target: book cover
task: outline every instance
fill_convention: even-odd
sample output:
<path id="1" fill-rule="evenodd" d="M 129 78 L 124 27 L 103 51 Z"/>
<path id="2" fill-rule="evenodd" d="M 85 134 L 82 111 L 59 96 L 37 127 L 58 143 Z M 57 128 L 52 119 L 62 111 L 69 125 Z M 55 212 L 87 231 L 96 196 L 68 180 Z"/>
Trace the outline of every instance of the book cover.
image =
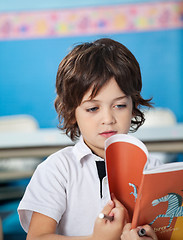
<path id="1" fill-rule="evenodd" d="M 157 235 L 159 240 L 182 240 L 183 238 L 183 173 L 183 163 L 168 163 L 153 169 L 144 170 L 141 185 L 139 190 L 138 197 L 133 215 L 132 226 L 133 227 L 139 226 L 144 224 L 148 224 L 152 226 Z"/>
<path id="2" fill-rule="evenodd" d="M 128 210 L 131 219 L 132 217 L 137 197 L 137 193 L 139 189 L 143 171 L 145 165 L 147 161 L 148 156 L 148 152 L 146 147 L 141 141 L 134 137 L 129 135 L 123 134 L 117 134 L 107 139 L 105 143 L 105 155 L 107 172 L 110 192 L 114 193 L 115 195 L 123 204 Z"/>
<path id="3" fill-rule="evenodd" d="M 154 168 L 148 168 L 148 151 L 144 144 L 139 140 L 132 136 L 123 134 L 115 135 L 107 139 L 105 148 L 106 154 L 106 163 L 110 192 L 113 192 L 116 196 L 124 205 L 127 209 L 132 220 L 132 228 L 146 224 L 150 224 L 156 233 L 159 240 L 179 240 L 183 239 L 183 181 L 182 183 L 183 175 L 183 163 L 167 163 Z"/>

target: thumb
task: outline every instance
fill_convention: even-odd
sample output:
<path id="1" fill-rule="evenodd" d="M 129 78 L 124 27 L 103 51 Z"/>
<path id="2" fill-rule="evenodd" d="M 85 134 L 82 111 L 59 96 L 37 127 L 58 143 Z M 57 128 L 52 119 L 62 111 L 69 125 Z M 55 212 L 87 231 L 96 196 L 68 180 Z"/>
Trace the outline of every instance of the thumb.
<path id="1" fill-rule="evenodd" d="M 115 197 L 114 193 L 111 193 L 111 196 L 113 203 L 114 201 L 115 207 L 124 207 L 124 206 L 121 202 L 117 200 L 116 195 Z"/>
<path id="2" fill-rule="evenodd" d="M 119 201 L 117 200 L 114 194 L 111 195 L 113 201 L 116 208 L 123 210 L 123 213 L 127 222 L 131 221 L 130 220 L 128 212 L 124 205 Z"/>

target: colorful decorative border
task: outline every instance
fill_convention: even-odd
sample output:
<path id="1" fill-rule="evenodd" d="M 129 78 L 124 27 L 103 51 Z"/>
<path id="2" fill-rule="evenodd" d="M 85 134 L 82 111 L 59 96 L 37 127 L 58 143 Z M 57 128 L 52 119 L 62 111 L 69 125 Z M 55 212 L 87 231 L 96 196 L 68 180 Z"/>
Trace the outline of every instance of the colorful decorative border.
<path id="1" fill-rule="evenodd" d="M 50 38 L 70 36 L 85 35 L 103 34 L 120 33 L 140 31 L 149 31 L 166 29 L 183 28 L 183 2 L 157 2 L 155 3 L 148 3 L 128 4 L 97 7 L 92 7 L 71 9 L 43 11 L 16 12 L 0 13 L 0 40 L 30 39 L 37 38 Z"/>

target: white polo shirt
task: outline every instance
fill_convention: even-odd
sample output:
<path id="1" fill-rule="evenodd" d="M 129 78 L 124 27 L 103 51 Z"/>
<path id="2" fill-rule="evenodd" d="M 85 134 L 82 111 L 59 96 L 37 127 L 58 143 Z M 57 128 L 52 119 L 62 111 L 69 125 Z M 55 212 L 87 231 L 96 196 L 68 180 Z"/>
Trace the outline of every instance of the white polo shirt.
<path id="1" fill-rule="evenodd" d="M 51 155 L 42 163 L 38 166 L 31 180 L 19 205 L 18 210 L 21 224 L 24 230 L 27 232 L 29 227 L 30 222 L 33 211 L 40 213 L 55 219 L 58 224 L 57 227 L 57 233 L 66 236 L 83 236 L 90 235 L 93 231 L 94 223 L 99 213 L 110 199 L 107 177 L 104 178 L 102 184 L 102 193 L 103 197 L 100 196 L 100 182 L 95 161 L 104 161 L 103 159 L 93 154 L 89 148 L 84 143 L 81 137 L 79 141 L 75 146 L 65 148 Z"/>

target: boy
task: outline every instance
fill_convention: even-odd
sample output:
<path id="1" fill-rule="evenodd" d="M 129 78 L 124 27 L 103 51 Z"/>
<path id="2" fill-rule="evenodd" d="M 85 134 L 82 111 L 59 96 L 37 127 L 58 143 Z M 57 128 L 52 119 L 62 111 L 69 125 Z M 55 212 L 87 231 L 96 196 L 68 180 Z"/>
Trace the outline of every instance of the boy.
<path id="1" fill-rule="evenodd" d="M 61 62 L 58 69 L 56 82 L 57 96 L 55 102 L 55 107 L 58 114 L 61 129 L 65 130 L 68 135 L 74 140 L 80 136 L 79 140 L 74 147 L 68 147 L 52 155 L 40 165 L 39 165 L 32 178 L 18 209 L 22 226 L 28 233 L 27 239 L 96 239 L 104 239 L 106 240 L 119 239 L 127 219 L 124 207 L 113 197 L 111 202 L 105 170 L 104 153 L 104 143 L 107 138 L 114 134 L 123 133 L 127 134 L 131 126 L 131 130 L 136 130 L 144 123 L 144 116 L 139 107 L 144 106 L 151 107 L 150 99 L 146 100 L 142 98 L 140 94 L 142 86 L 140 69 L 138 63 L 133 55 L 125 46 L 111 39 L 100 39 L 92 43 L 86 43 L 76 46 Z M 137 232 L 132 231 L 126 227 L 122 237 L 127 236 L 131 239 L 139 239 Z M 115 216 L 112 222 L 97 218 L 102 209 L 103 213 Z M 151 240 L 156 237 L 151 228 L 147 231 Z"/>

